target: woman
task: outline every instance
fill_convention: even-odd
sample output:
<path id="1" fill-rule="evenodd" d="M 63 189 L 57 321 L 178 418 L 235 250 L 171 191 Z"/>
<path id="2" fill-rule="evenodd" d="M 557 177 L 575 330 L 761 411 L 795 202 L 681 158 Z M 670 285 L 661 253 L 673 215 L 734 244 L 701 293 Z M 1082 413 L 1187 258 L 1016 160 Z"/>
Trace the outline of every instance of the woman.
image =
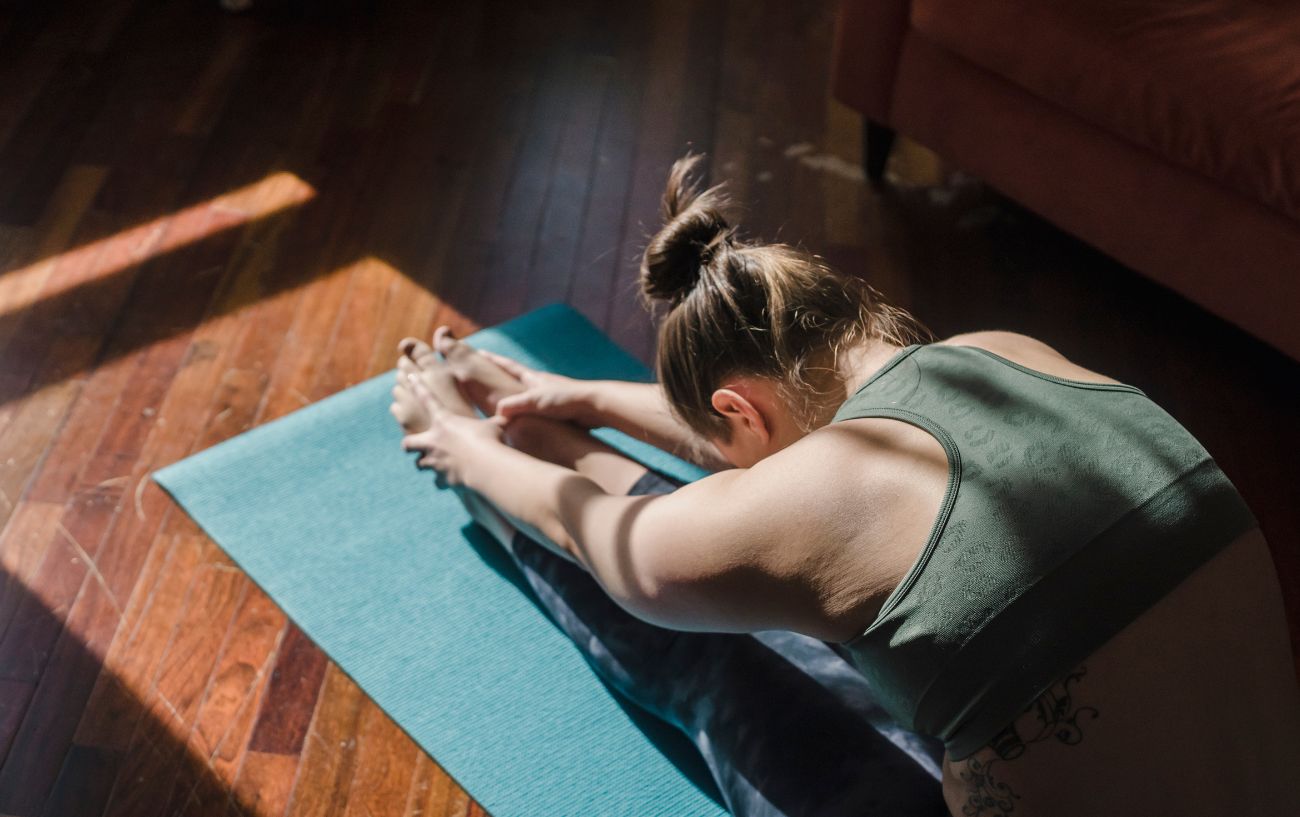
<path id="1" fill-rule="evenodd" d="M 786 630 L 828 643 L 862 675 L 881 706 L 904 728 L 943 741 L 942 798 L 953 815 L 1300 814 L 1300 700 L 1277 579 L 1256 521 L 1204 448 L 1140 391 L 1072 363 L 1041 342 L 1008 332 L 975 332 L 925 344 L 907 315 L 883 305 L 869 289 L 794 247 L 744 243 L 726 220 L 720 188 L 701 191 L 687 181 L 698 155 L 674 164 L 663 201 L 664 226 L 646 248 L 641 272 L 644 294 L 667 305 L 659 335 L 658 385 L 577 382 L 539 374 L 472 352 L 440 329 L 433 346 L 406 342 L 394 409 L 420 459 L 580 565 L 619 608 L 662 630 L 714 634 Z M 645 494 L 643 470 L 554 420 L 613 426 L 721 470 L 675 491 Z M 454 379 L 491 417 L 478 420 L 448 384 Z M 506 523 L 480 503 L 479 509 L 508 538 Z"/>

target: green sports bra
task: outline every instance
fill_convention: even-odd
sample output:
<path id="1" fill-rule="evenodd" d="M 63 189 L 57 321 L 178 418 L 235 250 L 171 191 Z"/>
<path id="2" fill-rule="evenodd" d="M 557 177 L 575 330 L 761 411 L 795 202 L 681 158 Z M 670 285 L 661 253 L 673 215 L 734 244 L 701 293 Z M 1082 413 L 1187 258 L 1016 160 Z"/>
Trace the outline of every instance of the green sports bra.
<path id="1" fill-rule="evenodd" d="M 853 640 L 831 645 L 868 678 L 886 710 L 905 728 L 942 739 L 952 760 L 963 759 L 986 745 L 1050 685 L 1072 669 L 1228 543 L 1258 524 L 1230 482 L 1193 436 L 1135 386 L 1078 382 L 1032 370 L 974 346 L 918 345 L 903 348 L 840 407 L 832 422 L 871 417 L 895 418 L 926 430 L 943 445 L 950 465 L 944 500 L 923 550 L 868 628 Z"/>

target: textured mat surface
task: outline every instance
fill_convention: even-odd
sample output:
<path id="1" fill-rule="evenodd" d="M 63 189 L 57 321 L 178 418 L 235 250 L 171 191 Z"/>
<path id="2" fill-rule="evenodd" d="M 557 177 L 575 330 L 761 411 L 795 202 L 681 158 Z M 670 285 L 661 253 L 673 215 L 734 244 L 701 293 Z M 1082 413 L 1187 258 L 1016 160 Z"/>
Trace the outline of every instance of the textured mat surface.
<path id="1" fill-rule="evenodd" d="M 416 470 L 387 411 L 392 378 L 388 373 L 165 468 L 153 476 L 284 611 L 479 802 L 496 817 L 573 814 L 612 815 L 712 815 L 725 813 L 697 752 L 683 736 L 647 716 L 602 685 L 574 647 L 538 609 L 505 552 L 474 526 L 454 495 L 434 487 L 432 474 Z M 469 341 L 541 368 L 587 378 L 648 379 L 646 369 L 569 308 L 553 305 L 475 335 Z M 666 474 L 688 480 L 700 476 L 700 469 L 610 430 L 600 430 L 602 438 Z"/>

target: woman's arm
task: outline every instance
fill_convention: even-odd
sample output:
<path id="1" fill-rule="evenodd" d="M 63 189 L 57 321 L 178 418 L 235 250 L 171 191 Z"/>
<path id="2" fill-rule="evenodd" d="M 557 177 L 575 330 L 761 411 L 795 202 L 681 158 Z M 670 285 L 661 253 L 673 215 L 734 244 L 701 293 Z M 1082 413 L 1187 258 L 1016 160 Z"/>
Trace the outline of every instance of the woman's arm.
<path id="1" fill-rule="evenodd" d="M 714 446 L 683 423 L 673 414 L 659 384 L 606 380 L 582 380 L 533 370 L 510 358 L 491 353 L 485 353 L 495 362 L 525 385 L 525 391 L 503 398 L 498 404 L 496 413 L 507 419 L 529 414 L 576 422 L 587 427 L 607 426 L 682 457 L 713 471 L 733 467 Z"/>
<path id="2" fill-rule="evenodd" d="M 709 470 L 718 471 L 732 467 L 715 446 L 679 420 L 672 412 L 664 392 L 658 384 L 617 381 L 590 381 L 589 399 L 594 414 L 603 424 L 701 465 Z"/>
<path id="3" fill-rule="evenodd" d="M 613 598 L 639 616 L 655 595 L 654 537 L 638 537 L 634 548 L 630 528 L 646 505 L 658 497 L 650 496 L 615 496 L 604 492 L 595 482 L 573 470 L 541 460 L 504 445 L 483 445 L 468 455 L 460 477 L 464 486 L 485 498 L 505 515 L 558 547 L 581 566 L 590 572 Z M 622 527 L 622 541 L 618 543 L 608 529 Z"/>
<path id="4" fill-rule="evenodd" d="M 440 470 L 449 484 L 470 489 L 574 557 L 619 605 L 643 620 L 673 629 L 730 632 L 817 627 L 818 588 L 791 566 L 807 564 L 796 554 L 801 544 L 823 538 L 820 509 L 802 491 L 790 489 L 780 468 L 733 469 L 706 477 L 666 495 L 633 497 L 606 493 L 594 482 L 575 471 L 540 460 L 504 445 L 501 439 L 501 421 L 486 421 L 438 412 L 432 428 L 404 439 L 405 448 L 425 452 L 420 463 Z"/>

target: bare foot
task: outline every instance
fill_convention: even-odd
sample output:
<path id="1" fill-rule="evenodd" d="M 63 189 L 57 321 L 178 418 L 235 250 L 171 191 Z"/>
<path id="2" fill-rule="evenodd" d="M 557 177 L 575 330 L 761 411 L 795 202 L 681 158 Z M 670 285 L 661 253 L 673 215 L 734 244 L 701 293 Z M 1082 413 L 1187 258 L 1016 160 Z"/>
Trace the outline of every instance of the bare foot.
<path id="1" fill-rule="evenodd" d="M 449 367 L 427 346 L 416 341 L 412 345 L 404 340 L 400 346 L 402 353 L 397 365 L 397 382 L 392 391 L 393 401 L 390 411 L 407 434 L 419 433 L 430 428 L 432 412 L 437 405 L 464 416 L 475 416 L 474 408 L 464 397 Z M 472 491 L 455 488 L 471 517 L 504 546 L 509 547 L 516 531 L 512 522 L 487 501 Z M 411 387 L 407 378 L 416 378 L 423 389 L 422 394 Z"/>
<path id="2" fill-rule="evenodd" d="M 490 357 L 454 337 L 446 326 L 437 328 L 434 334 L 432 348 L 442 355 L 448 367 L 470 401 L 485 414 L 495 414 L 497 402 L 503 398 L 524 391 L 525 387 L 517 377 L 504 369 Z M 417 346 L 414 351 L 418 354 L 422 351 Z"/>
<path id="3" fill-rule="evenodd" d="M 390 407 L 390 412 L 399 423 L 407 434 L 418 433 L 428 429 L 431 421 L 429 409 L 408 387 L 406 378 L 415 377 L 440 404 L 452 412 L 466 416 L 474 416 L 474 410 L 459 389 L 454 376 L 448 366 L 431 353 L 424 356 L 422 366 L 404 351 L 397 364 L 397 382 L 392 391 L 393 403 Z"/>
<path id="4" fill-rule="evenodd" d="M 391 390 L 392 402 L 389 408 L 389 412 L 399 424 L 406 435 L 427 431 L 431 424 L 431 418 L 423 405 L 411 392 L 403 380 L 403 376 L 399 371 L 397 382 Z"/>

